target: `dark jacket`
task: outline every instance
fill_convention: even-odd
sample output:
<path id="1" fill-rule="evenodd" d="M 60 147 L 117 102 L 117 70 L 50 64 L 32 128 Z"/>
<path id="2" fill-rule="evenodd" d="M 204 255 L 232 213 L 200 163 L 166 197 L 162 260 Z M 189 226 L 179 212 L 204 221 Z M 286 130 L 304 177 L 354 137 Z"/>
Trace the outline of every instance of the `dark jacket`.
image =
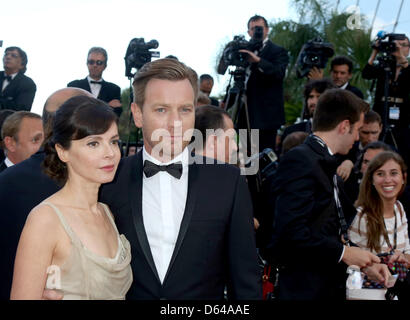
<path id="1" fill-rule="evenodd" d="M 19 72 L 3 91 L 1 90 L 5 76 L 4 71 L 0 71 L 0 110 L 5 109 L 9 109 L 19 111 L 30 111 L 32 106 L 33 101 L 35 96 L 36 88 L 34 81 L 30 78 Z"/>

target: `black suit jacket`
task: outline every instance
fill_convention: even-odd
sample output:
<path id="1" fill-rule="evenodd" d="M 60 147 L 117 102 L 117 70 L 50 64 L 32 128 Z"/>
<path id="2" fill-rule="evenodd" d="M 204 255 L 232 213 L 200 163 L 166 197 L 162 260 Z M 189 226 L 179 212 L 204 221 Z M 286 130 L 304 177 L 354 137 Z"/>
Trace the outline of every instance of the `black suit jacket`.
<path id="1" fill-rule="evenodd" d="M 121 91 L 120 87 L 113 83 L 102 80 L 101 88 L 99 94 L 97 98 L 108 103 L 109 102 L 114 99 L 121 100 Z M 71 81 L 66 87 L 75 87 L 83 89 L 89 92 L 91 92 L 87 76 L 85 79 Z M 121 106 L 116 108 L 113 108 L 115 113 L 120 117 L 122 110 Z"/>
<path id="2" fill-rule="evenodd" d="M 349 83 L 346 88 L 345 90 L 351 91 L 353 93 L 357 96 L 362 99 L 364 98 L 364 96 L 361 90 L 358 88 L 354 86 L 350 85 L 350 83 Z"/>
<path id="3" fill-rule="evenodd" d="M 39 151 L 28 159 L 22 162 L 12 166 L 0 174 L 0 248 L 1 252 L 0 267 L 0 300 L 4 300 L 9 299 L 11 287 L 15 256 L 21 232 L 24 226 L 27 217 L 32 208 L 51 195 L 59 190 L 59 188 L 56 183 L 43 173 L 41 168 L 41 164 L 44 158 L 44 152 Z"/>
<path id="4" fill-rule="evenodd" d="M 5 171 L 3 170 L 7 169 L 7 166 L 4 160 L 3 160 L 0 165 L 0 172 Z"/>
<path id="5" fill-rule="evenodd" d="M 18 111 L 30 111 L 32 106 L 33 101 L 35 96 L 36 88 L 34 81 L 30 78 L 19 72 L 15 77 L 7 86 L 4 91 L 1 92 L 1 90 L 5 76 L 4 71 L 0 71 L 0 110 L 5 109 L 10 109 Z"/>
<path id="6" fill-rule="evenodd" d="M 277 129 L 285 122 L 283 88 L 283 79 L 285 75 L 287 65 L 289 60 L 287 52 L 285 49 L 268 40 L 265 46 L 258 55 L 262 60 L 258 63 L 251 64 L 251 73 L 247 82 L 246 89 L 247 101 L 251 128 L 258 129 Z"/>
<path id="7" fill-rule="evenodd" d="M 340 225 L 334 199 L 334 192 L 332 179 L 337 167 L 337 160 L 329 154 L 326 147 L 319 144 L 311 134 L 304 143 L 292 149 L 281 159 L 272 190 L 276 198 L 274 224 L 272 241 L 269 247 L 270 255 L 269 259 L 283 267 L 279 276 L 279 298 L 287 300 L 334 299 L 345 297 L 343 287 L 345 276 L 345 264 L 339 261 L 343 251 L 343 245 L 340 240 L 339 233 Z M 354 208 L 347 202 L 345 197 L 340 196 L 344 211 L 350 221 L 355 212 Z"/>
<path id="8" fill-rule="evenodd" d="M 249 193 L 245 182 L 238 169 L 229 165 L 210 165 L 190 164 L 189 169 L 187 203 L 176 244 L 163 285 L 159 279 L 146 234 L 142 214 L 142 183 L 143 175 L 142 152 L 136 155 L 122 159 L 113 183 L 102 186 L 100 199 L 109 205 L 114 215 L 119 232 L 124 234 L 131 243 L 133 277 L 134 281 L 127 295 L 127 299 L 141 299 L 145 300 L 160 299 L 188 300 L 205 299 L 223 299 L 225 283 L 227 285 L 230 296 L 235 299 L 261 299 L 260 277 L 258 270 L 252 216 L 252 210 Z"/>

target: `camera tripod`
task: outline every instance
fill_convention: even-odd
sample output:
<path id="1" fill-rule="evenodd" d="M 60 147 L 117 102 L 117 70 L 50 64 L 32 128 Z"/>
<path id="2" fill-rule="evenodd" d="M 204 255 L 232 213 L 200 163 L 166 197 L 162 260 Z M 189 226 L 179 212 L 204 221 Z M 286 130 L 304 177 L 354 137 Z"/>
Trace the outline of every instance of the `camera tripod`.
<path id="1" fill-rule="evenodd" d="M 383 121 L 383 129 L 384 133 L 383 134 L 382 141 L 385 142 L 390 137 L 394 147 L 398 151 L 398 146 L 393 131 L 394 125 L 388 122 L 389 114 L 389 89 L 392 71 L 391 67 L 393 64 L 392 57 L 382 57 L 384 58 L 379 60 L 380 65 L 383 69 L 385 71 L 384 76 L 384 90 L 383 113 L 384 114 Z"/>
<path id="2" fill-rule="evenodd" d="M 246 136 L 248 141 L 246 151 L 248 157 L 252 156 L 251 152 L 252 148 L 251 131 L 247 101 L 247 98 L 245 92 L 246 68 L 237 66 L 234 71 L 230 71 L 231 76 L 230 83 L 233 76 L 234 82 L 232 89 L 228 84 L 227 93 L 226 104 L 225 109 L 231 117 L 234 124 L 235 129 L 238 131 L 244 125 L 245 125 L 247 132 Z M 255 182 L 254 181 L 257 192 L 261 192 L 262 179 L 260 170 L 257 171 Z"/>

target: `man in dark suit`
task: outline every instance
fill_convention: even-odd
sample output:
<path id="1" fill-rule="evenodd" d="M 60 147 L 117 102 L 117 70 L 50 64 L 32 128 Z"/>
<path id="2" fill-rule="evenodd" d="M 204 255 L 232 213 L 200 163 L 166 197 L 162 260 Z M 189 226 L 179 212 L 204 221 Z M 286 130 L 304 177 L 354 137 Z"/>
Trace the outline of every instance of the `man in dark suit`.
<path id="1" fill-rule="evenodd" d="M 359 88 L 352 86 L 349 82 L 353 75 L 353 62 L 348 58 L 344 56 L 338 56 L 333 58 L 331 62 L 331 69 L 330 71 L 333 82 L 337 87 L 350 91 L 360 98 L 362 99 L 364 98 L 363 94 Z"/>
<path id="2" fill-rule="evenodd" d="M 20 47 L 7 47 L 3 59 L 4 71 L 0 71 L 0 110 L 5 109 L 10 109 L 20 111 L 30 111 L 35 96 L 36 86 L 32 79 L 24 75 L 28 61 L 26 53 Z"/>
<path id="3" fill-rule="evenodd" d="M 60 187 L 42 171 L 41 165 L 45 155 L 42 147 L 40 150 L 28 159 L 12 166 L 0 174 L 0 202 L 1 206 L 0 215 L 0 250 L 1 254 L 0 265 L 0 300 L 9 300 L 10 294 L 14 265 L 14 261 L 20 235 L 28 215 L 32 208 L 51 195 L 59 190 Z M 81 95 L 90 95 L 87 91 L 76 88 L 65 88 L 55 92 L 50 96 L 45 104 L 42 117 L 45 136 L 47 137 L 50 131 L 55 112 L 65 101 L 74 96 Z"/>
<path id="4" fill-rule="evenodd" d="M 283 87 L 283 81 L 289 59 L 287 52 L 285 49 L 275 44 L 268 38 L 269 30 L 268 24 L 265 18 L 256 14 L 248 20 L 248 33 L 250 37 L 254 37 L 255 27 L 263 27 L 263 45 L 259 52 L 252 52 L 248 50 L 239 50 L 249 55 L 248 59 L 251 64 L 248 70 L 249 76 L 246 83 L 246 94 L 250 125 L 250 129 L 259 129 L 259 149 L 263 150 L 267 148 L 275 149 L 276 134 L 281 125 L 285 123 Z M 243 112 L 239 117 L 240 124 L 240 128 L 247 128 Z"/>
<path id="5" fill-rule="evenodd" d="M 102 186 L 100 199 L 109 205 L 114 215 L 120 233 L 124 233 L 131 244 L 132 255 L 133 283 L 127 295 L 128 299 L 198 299 L 223 300 L 224 288 L 228 288 L 228 297 L 235 299 L 260 299 L 262 294 L 258 269 L 250 196 L 245 181 L 238 168 L 227 164 L 209 164 L 202 156 L 192 156 L 187 146 L 191 139 L 195 118 L 195 102 L 198 92 L 198 81 L 196 72 L 174 59 L 160 59 L 144 65 L 135 76 L 133 85 L 135 101 L 131 106 L 135 124 L 143 129 L 144 147 L 137 155 L 122 159 L 113 182 Z"/>
<path id="6" fill-rule="evenodd" d="M 379 281 L 387 281 L 388 271 L 380 262 L 378 257 L 357 247 L 352 247 L 342 240 L 342 235 L 347 241 L 347 221 L 351 220 L 350 215 L 355 214 L 355 209 L 340 195 L 336 172 L 337 162 L 333 156 L 335 154 L 347 154 L 354 142 L 358 137 L 358 131 L 363 122 L 364 110 L 368 105 L 349 91 L 338 89 L 330 89 L 321 95 L 313 117 L 313 134 L 308 137 L 304 143 L 292 149 L 281 159 L 273 186 L 273 191 L 276 198 L 273 235 L 270 247 L 271 254 L 269 259 L 280 266 L 279 276 L 278 297 L 283 300 L 312 300 L 323 299 L 334 300 L 345 298 L 345 285 L 346 266 L 354 264 L 370 274 L 377 276 Z"/>
<path id="7" fill-rule="evenodd" d="M 120 101 L 121 97 L 121 91 L 120 87 L 113 83 L 105 81 L 102 77 L 103 71 L 106 70 L 108 57 L 106 50 L 100 47 L 94 47 L 89 50 L 87 58 L 87 66 L 90 74 L 84 79 L 71 81 L 67 86 L 70 87 L 75 87 L 83 89 L 92 93 L 94 97 L 106 102 L 111 106 L 118 117 L 121 115 L 122 110 L 122 106 Z"/>

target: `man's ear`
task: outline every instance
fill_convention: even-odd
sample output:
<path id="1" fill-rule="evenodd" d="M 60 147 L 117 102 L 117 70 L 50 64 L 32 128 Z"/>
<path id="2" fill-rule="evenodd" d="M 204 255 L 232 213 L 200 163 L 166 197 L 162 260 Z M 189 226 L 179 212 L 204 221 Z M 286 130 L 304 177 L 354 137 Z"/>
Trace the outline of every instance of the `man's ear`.
<path id="1" fill-rule="evenodd" d="M 349 132 L 350 130 L 350 121 L 346 119 L 341 122 L 340 122 L 338 126 L 339 130 L 338 130 L 340 134 L 344 134 Z"/>
<path id="2" fill-rule="evenodd" d="M 16 150 L 16 144 L 17 144 L 14 138 L 9 136 L 6 136 L 3 140 L 3 142 L 5 149 L 11 152 L 15 152 Z"/>
<path id="3" fill-rule="evenodd" d="M 55 148 L 57 153 L 60 160 L 65 163 L 68 162 L 68 155 L 67 150 L 64 149 L 61 145 L 57 144 L 55 144 Z"/>
<path id="4" fill-rule="evenodd" d="M 142 128 L 143 125 L 142 112 L 141 108 L 134 102 L 132 102 L 131 105 L 131 110 L 133 117 L 134 122 L 137 128 Z"/>

